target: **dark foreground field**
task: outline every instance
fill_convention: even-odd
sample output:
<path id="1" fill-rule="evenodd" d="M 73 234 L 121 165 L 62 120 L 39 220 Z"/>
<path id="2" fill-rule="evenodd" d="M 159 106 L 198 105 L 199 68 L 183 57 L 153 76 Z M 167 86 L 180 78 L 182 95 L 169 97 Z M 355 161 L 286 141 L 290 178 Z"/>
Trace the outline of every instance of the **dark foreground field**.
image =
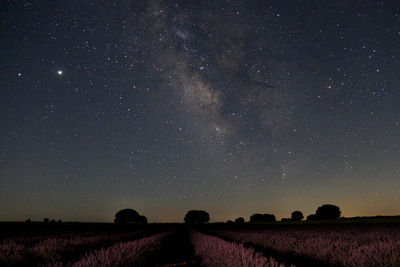
<path id="1" fill-rule="evenodd" d="M 180 224 L 119 225 L 102 223 L 0 223 L 0 266 L 322 266 L 400 266 L 400 224 L 396 221 L 368 221 L 360 222 L 355 220 L 346 222 L 301 223 L 241 224 L 211 224 L 190 227 Z"/>

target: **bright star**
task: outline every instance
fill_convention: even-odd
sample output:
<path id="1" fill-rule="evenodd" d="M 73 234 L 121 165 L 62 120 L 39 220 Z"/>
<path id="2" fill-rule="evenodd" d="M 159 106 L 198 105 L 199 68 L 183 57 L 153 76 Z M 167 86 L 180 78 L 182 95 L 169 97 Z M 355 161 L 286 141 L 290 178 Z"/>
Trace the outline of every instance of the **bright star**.
<path id="1" fill-rule="evenodd" d="M 62 75 L 63 73 L 63 71 L 62 70 L 58 70 L 57 74 L 58 72 L 58 75 Z"/>

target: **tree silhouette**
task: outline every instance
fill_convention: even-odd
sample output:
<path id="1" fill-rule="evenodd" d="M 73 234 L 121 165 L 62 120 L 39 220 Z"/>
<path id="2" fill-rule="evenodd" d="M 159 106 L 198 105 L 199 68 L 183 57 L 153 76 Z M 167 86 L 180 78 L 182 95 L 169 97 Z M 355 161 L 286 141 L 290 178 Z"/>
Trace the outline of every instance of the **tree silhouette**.
<path id="1" fill-rule="evenodd" d="M 254 215 L 250 216 L 250 222 L 275 222 L 276 220 L 275 216 L 271 214 L 252 214 Z"/>
<path id="2" fill-rule="evenodd" d="M 242 217 L 237 218 L 235 219 L 235 223 L 244 223 L 245 221 L 246 220 Z"/>
<path id="3" fill-rule="evenodd" d="M 307 216 L 307 221 L 313 221 L 318 220 L 318 216 L 316 214 L 312 214 Z"/>
<path id="4" fill-rule="evenodd" d="M 325 204 L 318 208 L 316 212 L 316 217 L 317 215 L 318 219 L 326 220 L 330 220 L 337 219 L 340 217 L 341 213 L 340 208 L 337 206 L 329 204 Z"/>
<path id="5" fill-rule="evenodd" d="M 137 223 L 143 224 L 147 224 L 148 221 L 146 217 L 141 215 L 138 217 Z"/>
<path id="6" fill-rule="evenodd" d="M 124 209 L 119 211 L 115 214 L 115 218 L 114 221 L 116 224 L 133 223 L 140 223 L 140 217 L 139 213 L 135 210 L 131 209 Z"/>
<path id="7" fill-rule="evenodd" d="M 210 216 L 209 215 L 206 211 L 198 210 L 192 210 L 188 211 L 184 218 L 185 223 L 190 224 L 203 224 L 209 221 L 210 220 Z"/>
<path id="8" fill-rule="evenodd" d="M 294 221 L 301 221 L 304 217 L 302 212 L 300 211 L 295 211 L 291 213 L 291 220 Z"/>

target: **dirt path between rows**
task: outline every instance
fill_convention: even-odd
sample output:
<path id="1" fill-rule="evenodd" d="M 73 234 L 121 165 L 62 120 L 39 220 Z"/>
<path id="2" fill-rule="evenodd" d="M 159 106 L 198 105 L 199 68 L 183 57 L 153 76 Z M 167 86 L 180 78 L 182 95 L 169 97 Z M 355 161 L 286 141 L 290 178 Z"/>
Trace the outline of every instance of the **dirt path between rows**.
<path id="1" fill-rule="evenodd" d="M 165 245 L 161 253 L 159 264 L 156 266 L 161 267 L 180 266 L 191 267 L 199 267 L 200 259 L 194 256 L 194 248 L 189 239 L 188 230 L 185 226 L 180 226 L 177 231 L 171 239 Z"/>

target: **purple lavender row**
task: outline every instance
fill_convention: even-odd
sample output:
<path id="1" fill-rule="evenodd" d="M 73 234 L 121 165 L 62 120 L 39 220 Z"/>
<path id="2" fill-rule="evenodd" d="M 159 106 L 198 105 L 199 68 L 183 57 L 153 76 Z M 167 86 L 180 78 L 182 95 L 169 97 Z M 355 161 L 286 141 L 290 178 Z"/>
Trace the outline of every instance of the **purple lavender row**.
<path id="1" fill-rule="evenodd" d="M 74 267 L 102 266 L 106 267 L 111 266 L 115 267 L 120 266 L 138 266 L 154 264 L 157 259 L 157 256 L 160 251 L 164 241 L 171 235 L 171 232 L 164 232 L 166 233 L 157 234 L 150 237 L 129 242 L 119 243 L 112 246 L 106 249 L 101 249 L 89 252 L 80 260 L 72 265 Z M 65 266 L 61 262 L 52 266 Z"/>
<path id="2" fill-rule="evenodd" d="M 195 248 L 195 254 L 203 259 L 200 265 L 210 267 L 226 266 L 261 267 L 259 266 L 268 267 L 284 267 L 284 265 L 279 263 L 274 258 L 266 258 L 260 253 L 251 248 L 246 248 L 241 244 L 226 241 L 216 237 L 203 234 L 195 231 L 190 231 L 190 239 Z"/>
<path id="3" fill-rule="evenodd" d="M 117 234 L 101 236 L 84 237 L 78 236 L 74 236 L 59 238 L 54 237 L 45 239 L 31 246 L 10 240 L 0 243 L 0 265 L 4 265 L 9 266 L 13 265 L 34 264 L 32 263 L 43 264 L 60 261 L 72 257 L 77 254 L 83 253 L 87 249 L 95 247 L 102 246 L 123 240 L 135 238 L 139 235 L 145 234 L 147 232 L 134 232 L 136 233 L 124 234 Z"/>
<path id="4" fill-rule="evenodd" d="M 282 253 L 294 252 L 298 255 L 305 256 L 315 259 L 327 262 L 334 265 L 354 267 L 365 266 L 363 267 L 374 266 L 400 266 L 400 229 L 388 231 L 376 229 L 371 229 L 369 232 L 353 230 L 344 230 L 330 229 L 332 230 L 312 231 L 298 230 L 250 232 L 224 231 L 215 231 L 217 235 L 221 236 L 244 243 L 248 242 L 277 250 Z"/>

